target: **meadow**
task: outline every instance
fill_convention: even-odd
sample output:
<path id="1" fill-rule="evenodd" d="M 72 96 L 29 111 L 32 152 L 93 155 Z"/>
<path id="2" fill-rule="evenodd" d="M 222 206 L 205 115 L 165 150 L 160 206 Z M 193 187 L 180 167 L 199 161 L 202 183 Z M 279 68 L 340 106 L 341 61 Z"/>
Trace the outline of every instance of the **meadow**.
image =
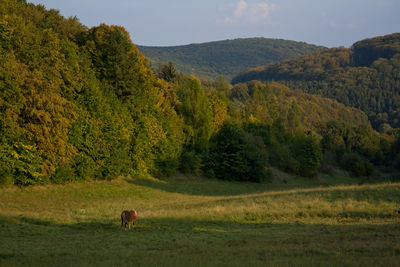
<path id="1" fill-rule="evenodd" d="M 324 177 L 317 179 L 289 178 L 277 183 L 257 183 L 229 182 L 184 176 L 167 179 L 145 178 L 122 178 L 111 181 L 99 181 L 61 185 L 51 185 L 20 188 L 14 187 L 0 188 L 0 266 L 159 266 L 307 266 L 311 265 L 372 266 L 394 266 L 400 263 L 400 216 L 397 212 L 400 202 L 400 183 L 388 183 L 360 184 L 360 180 L 347 177 Z M 135 231 L 120 229 L 120 214 L 122 210 L 134 208 L 140 213 Z"/>

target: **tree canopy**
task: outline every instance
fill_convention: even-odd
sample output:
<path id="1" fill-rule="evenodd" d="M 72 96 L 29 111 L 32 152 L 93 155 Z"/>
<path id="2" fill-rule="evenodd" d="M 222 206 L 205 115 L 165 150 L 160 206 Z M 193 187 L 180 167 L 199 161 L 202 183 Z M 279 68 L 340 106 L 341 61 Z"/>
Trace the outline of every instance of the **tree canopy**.
<path id="1" fill-rule="evenodd" d="M 305 56 L 301 58 L 255 68 L 238 75 L 233 79 L 233 83 L 245 82 L 253 80 L 268 81 L 276 81 L 284 84 L 293 89 L 298 89 L 308 93 L 315 94 L 334 99 L 348 106 L 359 108 L 367 114 L 374 128 L 383 132 L 387 132 L 392 128 L 400 128 L 400 33 L 363 40 L 355 43 L 351 49 L 341 48 L 334 48 Z"/>
<path id="2" fill-rule="evenodd" d="M 377 164 L 399 168 L 398 134 L 390 128 L 397 125 L 398 54 L 392 55 L 397 43 L 393 43 L 392 48 L 379 48 L 379 57 L 368 67 L 357 67 L 353 64 L 365 64 L 369 60 L 364 61 L 347 49 L 328 50 L 293 61 L 289 61 L 267 67 L 268 71 L 276 73 L 283 83 L 253 81 L 231 85 L 220 75 L 215 82 L 179 73 L 172 63 L 162 66 L 156 74 L 150 67 L 148 61 L 138 50 L 123 27 L 103 24 L 90 28 L 85 27 L 75 18 L 64 18 L 55 10 L 47 10 L 42 6 L 16 0 L 0 0 L 0 184 L 30 185 L 52 183 L 62 183 L 95 179 L 114 179 L 120 176 L 169 176 L 177 171 L 199 173 L 221 179 L 261 182 L 271 180 L 270 168 L 274 167 L 302 176 L 312 177 L 330 166 L 344 169 L 356 175 L 370 176 Z M 294 81 L 299 85 L 309 85 L 308 91 L 331 85 L 338 89 L 345 85 L 351 98 L 341 98 L 340 90 L 332 91 L 337 99 L 364 108 L 367 96 L 375 93 L 383 98 L 368 103 L 367 115 L 357 108 L 348 107 L 333 100 L 291 89 L 281 83 L 290 84 Z M 367 116 L 375 118 L 386 122 L 387 133 L 379 133 L 372 129 Z M 357 44 L 354 51 L 360 48 L 361 54 L 364 48 Z M 368 91 L 371 86 L 376 86 L 377 90 Z"/>

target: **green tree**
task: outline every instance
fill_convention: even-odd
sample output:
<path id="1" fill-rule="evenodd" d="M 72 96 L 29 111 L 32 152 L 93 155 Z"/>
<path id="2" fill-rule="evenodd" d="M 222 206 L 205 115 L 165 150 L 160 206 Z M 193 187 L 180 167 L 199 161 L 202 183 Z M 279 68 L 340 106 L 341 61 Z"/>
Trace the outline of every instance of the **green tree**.
<path id="1" fill-rule="evenodd" d="M 296 138 L 294 148 L 295 157 L 299 164 L 297 172 L 299 175 L 307 177 L 312 177 L 316 175 L 319 169 L 322 158 L 322 153 L 318 143 L 310 136 L 300 136 Z"/>
<path id="2" fill-rule="evenodd" d="M 149 99 L 149 91 L 152 86 L 153 78 L 152 71 L 146 67 L 147 61 L 138 51 L 131 41 L 128 33 L 123 27 L 117 26 L 108 26 L 102 23 L 100 26 L 91 28 L 85 35 L 82 44 L 89 54 L 96 72 L 96 75 L 99 80 L 110 85 L 117 96 L 121 98 L 122 100 L 131 104 L 134 111 L 148 107 Z"/>
<path id="3" fill-rule="evenodd" d="M 158 76 L 161 78 L 168 82 L 172 82 L 175 78 L 177 75 L 177 74 L 176 70 L 171 61 L 167 63 L 169 64 L 159 66 L 161 67 L 160 68 Z"/>
<path id="4" fill-rule="evenodd" d="M 301 115 L 298 104 L 297 103 L 295 100 L 292 100 L 288 111 L 287 112 L 287 126 L 290 133 L 295 134 L 301 124 L 300 123 L 300 117 Z"/>
<path id="5" fill-rule="evenodd" d="M 259 182 L 268 177 L 267 166 L 267 153 L 263 142 L 261 138 L 246 133 L 238 124 L 230 122 L 226 122 L 212 140 L 213 144 L 210 153 L 209 159 L 206 166 L 214 171 L 216 178 L 227 180 L 233 180 Z"/>
<path id="6" fill-rule="evenodd" d="M 200 152 L 207 149 L 209 140 L 213 132 L 213 118 L 212 107 L 198 79 L 192 77 L 184 78 L 186 77 L 181 77 L 178 82 L 177 87 L 177 93 L 180 103 L 178 106 L 178 112 L 184 119 L 185 124 L 184 128 L 187 139 L 186 143 L 189 148 L 194 149 Z"/>

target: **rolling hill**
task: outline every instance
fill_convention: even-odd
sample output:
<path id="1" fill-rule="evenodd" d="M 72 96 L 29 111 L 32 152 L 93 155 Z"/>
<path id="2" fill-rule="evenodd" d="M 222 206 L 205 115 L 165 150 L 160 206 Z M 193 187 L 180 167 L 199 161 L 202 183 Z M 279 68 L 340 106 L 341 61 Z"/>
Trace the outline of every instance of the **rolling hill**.
<path id="1" fill-rule="evenodd" d="M 285 84 L 293 89 L 299 89 L 305 92 L 315 94 L 334 99 L 346 105 L 361 109 L 368 115 L 374 127 L 383 131 L 389 130 L 393 127 L 400 127 L 400 32 L 389 35 L 367 39 L 357 42 L 350 48 L 334 48 L 307 55 L 300 58 L 254 68 L 235 76 L 231 82 L 238 83 L 254 80 L 279 82 Z"/>
<path id="2" fill-rule="evenodd" d="M 144 55 L 150 59 L 151 64 L 155 69 L 161 63 L 168 63 L 170 60 L 178 70 L 186 74 L 194 74 L 197 76 L 214 79 L 221 75 L 228 79 L 245 70 L 254 67 L 288 59 L 296 58 L 305 54 L 327 49 L 321 46 L 312 45 L 302 42 L 298 42 L 279 39 L 255 38 L 248 38 L 242 39 L 227 40 L 179 46 L 162 47 L 136 46 Z"/>
<path id="3" fill-rule="evenodd" d="M 88 28 L 80 23 L 77 18 L 63 18 L 56 9 L 46 10 L 44 6 L 17 0 L 3 0 L 0 9 L 0 70 L 0 185 L 15 185 L 22 186 L 92 180 L 114 179 L 121 176 L 171 176 L 178 170 L 187 173 L 207 171 L 205 175 L 222 179 L 261 182 L 269 179 L 268 167 L 272 166 L 303 176 L 314 177 L 321 167 L 322 152 L 329 151 L 337 154 L 329 163 L 334 166 L 343 165 L 335 159 L 348 158 L 355 164 L 342 166 L 358 175 L 370 175 L 373 170 L 372 164 L 397 164 L 394 157 L 398 155 L 397 143 L 393 144 L 393 151 L 389 151 L 393 140 L 387 140 L 372 130 L 363 112 L 311 95 L 298 92 L 276 83 L 251 82 L 234 86 L 220 80 L 216 82 L 202 81 L 196 77 L 166 72 L 168 79 L 157 77 L 149 66 L 148 61 L 130 40 L 130 34 L 121 26 L 100 25 Z M 329 51 L 319 52 L 329 55 Z"/>

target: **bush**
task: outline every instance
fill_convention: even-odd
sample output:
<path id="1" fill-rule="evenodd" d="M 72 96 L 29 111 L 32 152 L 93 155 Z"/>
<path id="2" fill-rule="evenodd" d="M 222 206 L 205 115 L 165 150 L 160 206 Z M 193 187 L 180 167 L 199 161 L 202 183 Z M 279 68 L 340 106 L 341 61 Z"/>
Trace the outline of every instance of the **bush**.
<path id="1" fill-rule="evenodd" d="M 59 166 L 56 170 L 51 176 L 50 178 L 51 182 L 58 184 L 65 184 L 65 183 L 77 180 L 77 177 L 76 177 L 73 169 L 69 166 Z"/>
<path id="2" fill-rule="evenodd" d="M 12 175 L 8 172 L 6 171 L 0 171 L 0 186 L 4 186 L 11 185 L 14 183 L 14 179 Z"/>
<path id="3" fill-rule="evenodd" d="M 355 153 L 345 153 L 341 161 L 341 167 L 346 170 L 350 172 L 352 175 L 357 176 L 369 176 L 373 173 L 374 169 L 373 165 L 367 160 L 360 156 L 359 154 Z"/>
<path id="4" fill-rule="evenodd" d="M 156 176 L 166 176 L 168 177 L 174 174 L 176 171 L 178 167 L 178 160 L 174 158 L 169 158 L 167 159 L 161 160 L 157 160 L 155 161 L 156 165 Z"/>
<path id="5" fill-rule="evenodd" d="M 217 178 L 216 177 L 214 170 L 212 168 L 208 168 L 204 170 L 204 176 L 211 179 Z"/>
<path id="6" fill-rule="evenodd" d="M 337 166 L 336 155 L 336 153 L 332 151 L 325 151 L 323 154 L 323 158 L 321 164 L 321 171 L 325 173 L 330 175 L 334 174 L 334 167 Z"/>
<path id="7" fill-rule="evenodd" d="M 284 144 L 279 147 L 279 149 L 274 149 L 273 154 L 272 163 L 282 170 L 287 171 L 294 173 L 298 173 L 298 169 L 300 168 L 299 162 L 295 159 L 290 147 L 288 144 Z"/>
<path id="8" fill-rule="evenodd" d="M 179 170 L 183 173 L 190 174 L 199 173 L 202 165 L 202 161 L 201 156 L 197 154 L 193 151 L 187 151 L 182 154 L 180 159 Z"/>
<path id="9" fill-rule="evenodd" d="M 12 172 L 12 163 L 7 155 L 7 152 L 4 148 L 0 150 L 0 186 L 3 185 L 9 185 L 14 184 L 14 178 Z"/>

